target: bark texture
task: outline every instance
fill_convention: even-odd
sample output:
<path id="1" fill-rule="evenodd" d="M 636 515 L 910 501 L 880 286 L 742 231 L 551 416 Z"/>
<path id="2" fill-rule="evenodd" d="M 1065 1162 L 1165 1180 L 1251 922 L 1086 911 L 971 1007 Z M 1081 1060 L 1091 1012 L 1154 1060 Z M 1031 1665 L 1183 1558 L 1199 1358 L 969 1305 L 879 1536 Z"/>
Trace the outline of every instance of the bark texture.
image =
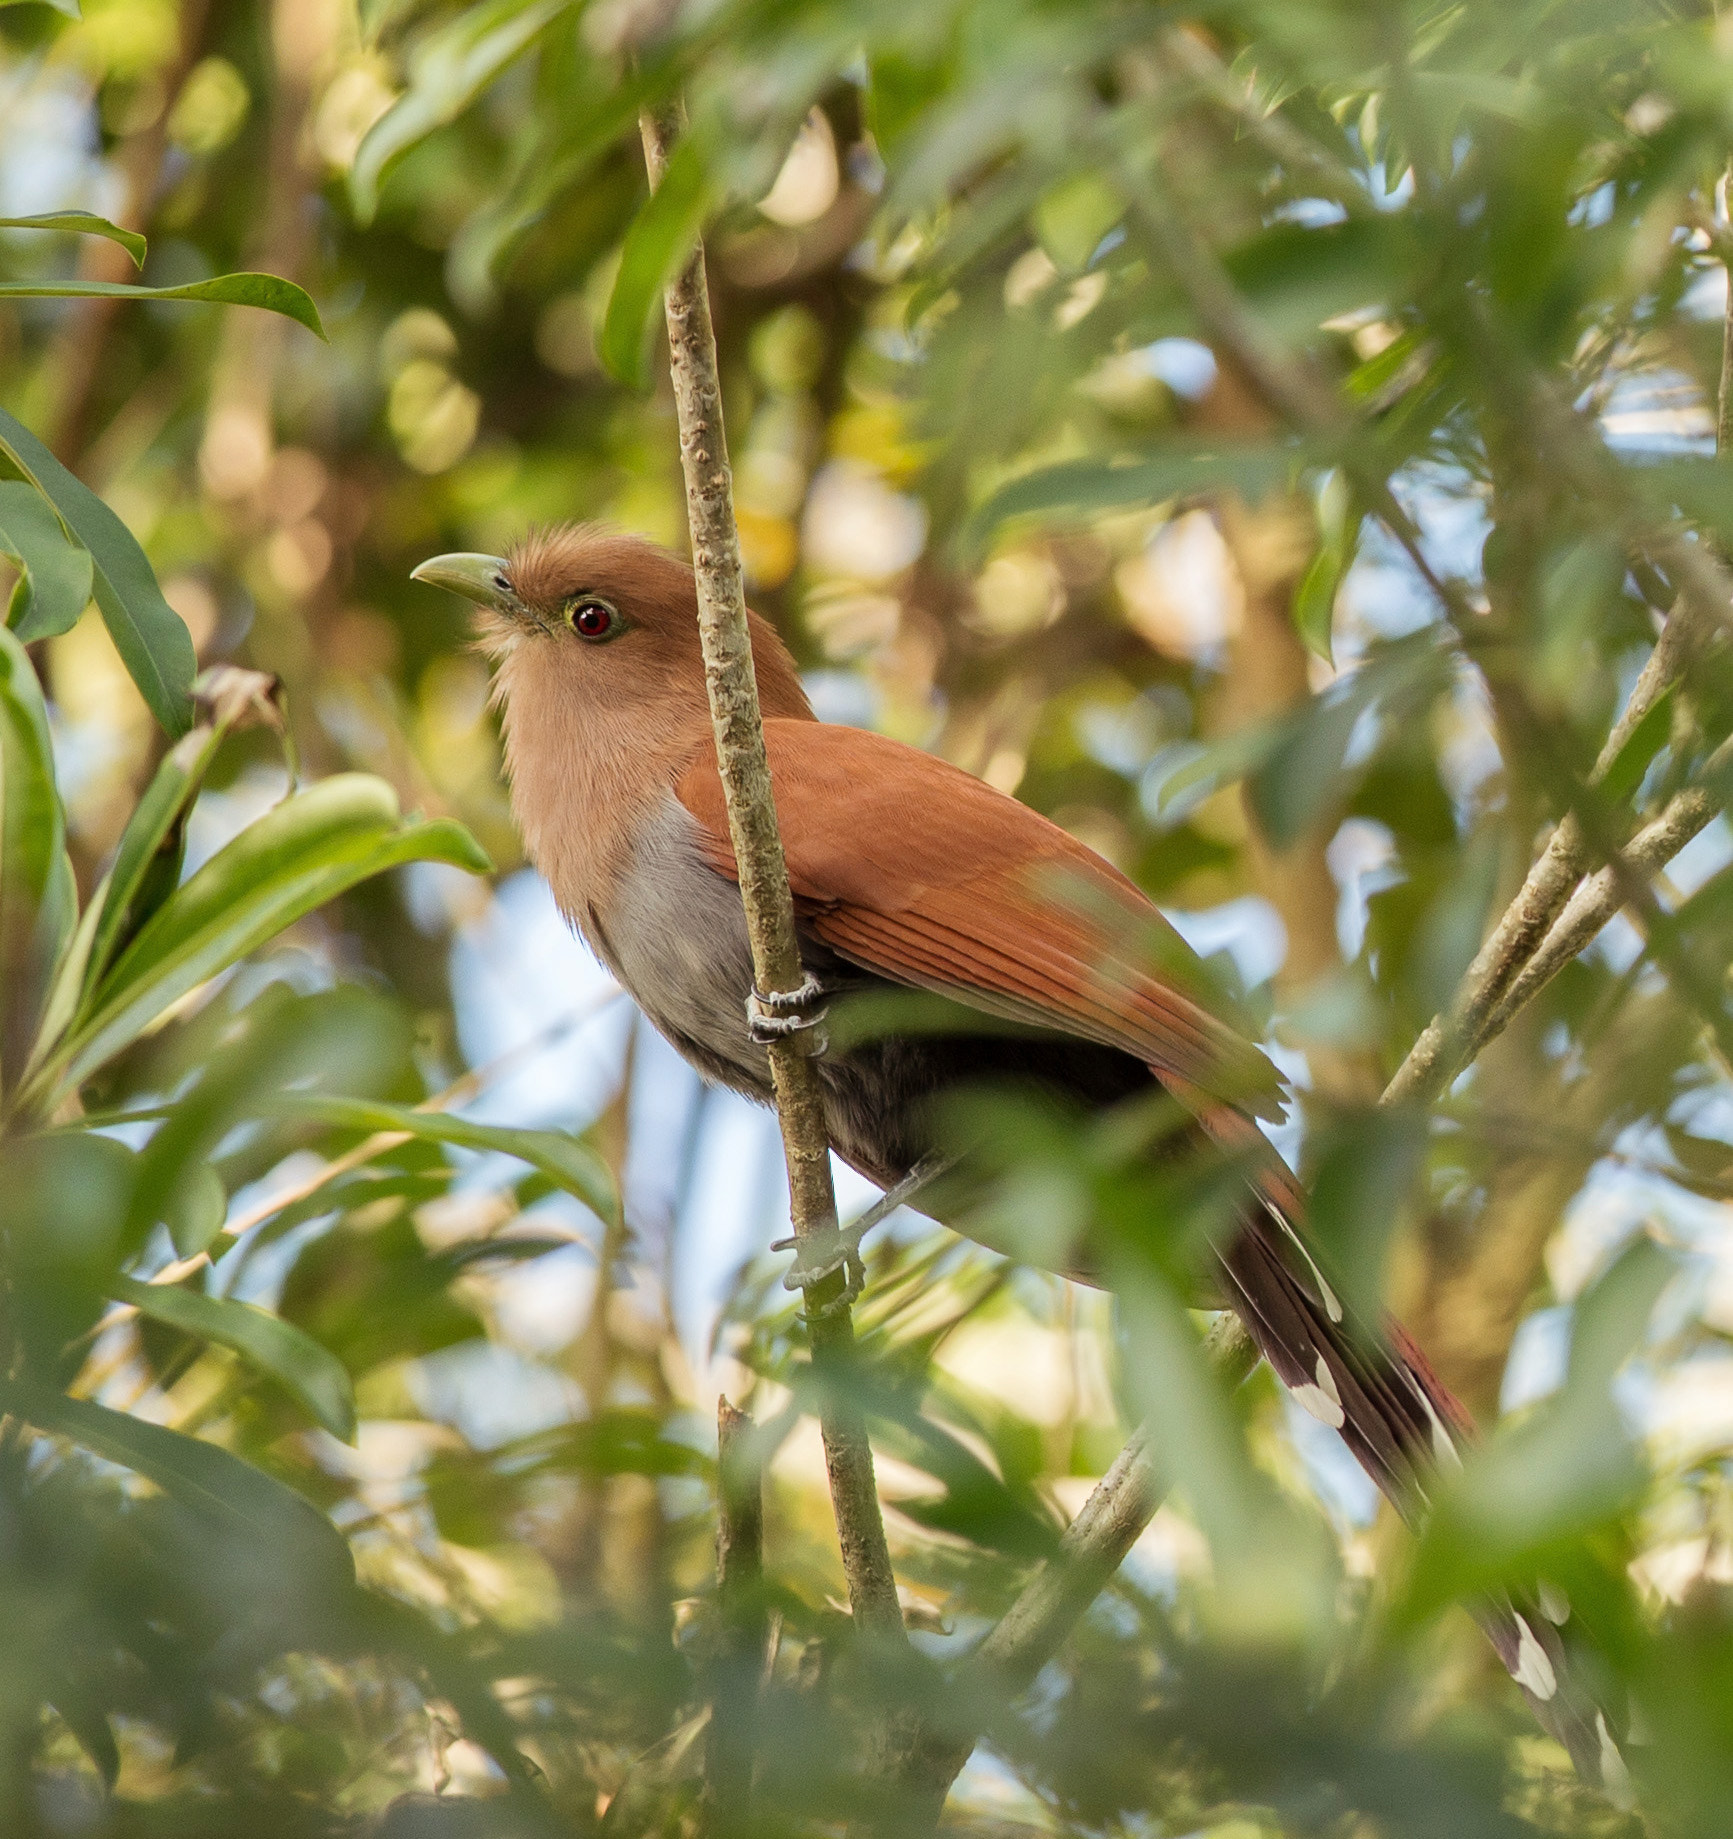
<path id="1" fill-rule="evenodd" d="M 777 823 L 751 651 L 704 254 L 701 244 L 666 291 L 665 302 L 707 689 L 758 990 L 765 996 L 796 994 L 804 981 L 783 850 Z M 821 1419 L 827 1470 L 855 1626 L 864 1634 L 903 1640 L 904 1628 L 878 1500 L 865 1421 L 850 1402 L 846 1377 L 854 1343 L 840 1271 L 807 1291 L 813 1360 L 827 1378 Z M 769 1055 L 790 1185 L 791 1214 L 797 1237 L 834 1233 L 837 1222 L 821 1087 L 807 1048 L 808 1035 L 773 1043 Z M 651 186 L 659 184 L 680 125 L 676 113 L 644 114 L 641 129 Z"/>

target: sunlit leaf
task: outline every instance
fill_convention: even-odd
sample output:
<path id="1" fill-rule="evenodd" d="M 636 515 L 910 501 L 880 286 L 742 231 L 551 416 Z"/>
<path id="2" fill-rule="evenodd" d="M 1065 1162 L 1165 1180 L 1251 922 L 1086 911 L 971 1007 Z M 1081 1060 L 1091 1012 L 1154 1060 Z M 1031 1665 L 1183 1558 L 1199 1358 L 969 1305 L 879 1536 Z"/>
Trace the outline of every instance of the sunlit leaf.
<path id="1" fill-rule="evenodd" d="M 503 1153 L 528 1163 L 605 1219 L 618 1206 L 615 1185 L 605 1163 L 584 1143 L 564 1133 L 490 1125 L 447 1113 L 345 1098 L 295 1094 L 285 1097 L 282 1108 L 290 1114 L 311 1118 L 335 1127 L 371 1132 L 399 1132 L 474 1151 Z"/>
<path id="2" fill-rule="evenodd" d="M 147 251 L 146 237 L 136 232 L 124 229 L 95 214 L 74 210 L 17 217 L 0 217 L 0 229 L 63 231 L 104 237 L 124 247 L 137 267 L 142 267 Z M 75 7 L 69 6 L 64 9 L 76 17 Z"/>
<path id="3" fill-rule="evenodd" d="M 167 1325 L 230 1350 L 279 1383 L 319 1425 L 344 1442 L 352 1442 L 355 1430 L 355 1401 L 352 1380 L 340 1361 L 302 1330 L 255 1306 L 227 1298 L 213 1297 L 174 1285 L 144 1283 L 120 1274 L 110 1283 L 110 1296 Z"/>
<path id="4" fill-rule="evenodd" d="M 143 1032 L 172 1004 L 321 904 L 375 874 L 410 861 L 441 861 L 481 874 L 490 865 L 466 830 L 452 821 L 401 820 L 395 795 L 384 782 L 363 774 L 337 776 L 283 801 L 222 849 L 164 903 L 92 992 L 84 1012 L 34 1079 L 43 1095 L 75 1085 Z"/>
<path id="5" fill-rule="evenodd" d="M 137 284 L 79 281 L 0 282 L 0 298 L 61 298 L 106 297 L 147 300 L 201 302 L 247 306 L 270 311 L 296 321 L 323 340 L 326 335 L 318 310 L 310 296 L 296 284 L 272 274 L 241 272 L 173 286 L 149 287 Z"/>

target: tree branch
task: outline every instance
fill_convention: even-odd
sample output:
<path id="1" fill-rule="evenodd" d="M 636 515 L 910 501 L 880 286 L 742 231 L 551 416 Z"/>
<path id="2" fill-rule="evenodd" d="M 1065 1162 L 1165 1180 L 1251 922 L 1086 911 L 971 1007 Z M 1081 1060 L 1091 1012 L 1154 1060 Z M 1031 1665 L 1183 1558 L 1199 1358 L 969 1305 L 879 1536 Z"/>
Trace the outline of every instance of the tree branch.
<path id="1" fill-rule="evenodd" d="M 751 1832 L 751 1800 L 757 1703 L 768 1632 L 763 1591 L 763 1462 L 752 1419 L 723 1397 L 718 1400 L 718 1507 L 717 1556 L 719 1639 L 712 1679 L 711 1716 L 707 1731 L 705 1819 L 702 1830 L 711 1839 L 733 1839 Z"/>
<path id="2" fill-rule="evenodd" d="M 702 244 L 666 291 L 665 303 L 707 688 L 758 993 L 794 997 L 805 984 L 787 873 L 776 817 L 752 657 Z M 863 1417 L 850 1403 L 846 1374 L 853 1348 L 852 1321 L 844 1295 L 845 1275 L 840 1270 L 807 1290 L 807 1313 L 814 1365 L 830 1373 L 820 1417 L 830 1488 L 855 1627 L 863 1634 L 905 1639 Z M 773 1041 L 768 1051 L 789 1178 L 792 1221 L 798 1238 L 835 1232 L 837 1223 L 822 1095 L 805 1036 Z M 680 124 L 677 112 L 645 113 L 639 121 L 651 187 L 659 185 Z"/>

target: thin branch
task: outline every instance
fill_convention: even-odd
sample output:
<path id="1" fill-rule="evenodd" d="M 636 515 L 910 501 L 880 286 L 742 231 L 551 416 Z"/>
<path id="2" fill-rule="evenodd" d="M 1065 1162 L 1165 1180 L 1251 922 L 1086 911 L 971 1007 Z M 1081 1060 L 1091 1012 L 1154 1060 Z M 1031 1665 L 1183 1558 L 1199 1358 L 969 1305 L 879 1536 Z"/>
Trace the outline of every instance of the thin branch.
<path id="1" fill-rule="evenodd" d="M 901 1757 L 900 1785 L 908 1798 L 904 1810 L 910 1831 L 922 1833 L 936 1824 L 951 1785 L 968 1760 L 981 1733 L 980 1706 L 1004 1705 L 1028 1687 L 1112 1578 L 1162 1502 L 1162 1485 L 1149 1455 L 1150 1427 L 1137 1428 L 1062 1536 L 1056 1556 L 1042 1564 L 968 1662 L 950 1695 L 960 1715 L 955 1722 L 922 1724 Z M 1234 1388 L 1255 1368 L 1258 1356 L 1250 1335 L 1236 1315 L 1222 1315 L 1206 1340 L 1205 1353 L 1223 1385 Z"/>
<path id="2" fill-rule="evenodd" d="M 751 1800 L 757 1703 L 768 1633 L 763 1584 L 763 1458 L 752 1419 L 723 1397 L 718 1400 L 718 1498 L 717 1567 L 720 1631 L 712 1678 L 711 1717 L 707 1734 L 704 1833 L 715 1839 L 728 1839 L 751 1832 Z"/>
<path id="3" fill-rule="evenodd" d="M 703 249 L 701 243 L 666 292 L 665 302 L 708 695 L 757 988 L 761 997 L 796 997 L 805 984 L 783 851 L 778 829 L 753 666 Z M 865 1420 L 851 1402 L 846 1376 L 853 1352 L 853 1327 L 845 1296 L 846 1274 L 839 1270 L 807 1290 L 807 1315 L 815 1368 L 828 1373 L 821 1418 L 828 1476 L 855 1627 L 865 1635 L 906 1639 L 878 1501 Z M 804 1037 L 789 1036 L 773 1042 L 768 1051 L 789 1176 L 792 1219 L 797 1237 L 836 1233 L 837 1221 L 821 1088 Z M 659 185 L 680 124 L 678 113 L 644 113 L 640 123 L 650 184 Z"/>

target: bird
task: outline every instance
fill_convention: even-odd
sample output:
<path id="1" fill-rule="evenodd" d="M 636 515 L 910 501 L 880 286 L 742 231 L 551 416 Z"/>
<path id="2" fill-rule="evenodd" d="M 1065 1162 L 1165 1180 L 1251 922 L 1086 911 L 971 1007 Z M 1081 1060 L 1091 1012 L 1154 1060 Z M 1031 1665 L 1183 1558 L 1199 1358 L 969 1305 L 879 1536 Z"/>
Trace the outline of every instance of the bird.
<path id="1" fill-rule="evenodd" d="M 773 793 L 807 979 L 823 998 L 939 998 L 941 1022 L 844 1041 L 815 1058 L 835 1153 L 882 1188 L 902 1183 L 938 1152 L 946 1097 L 995 1078 L 1034 1086 L 1090 1113 L 1163 1094 L 1240 1175 L 1232 1227 L 1212 1246 L 1218 1290 L 1297 1403 L 1335 1430 L 1378 1487 L 1411 1520 L 1423 1509 L 1428 1477 L 1459 1460 L 1473 1423 L 1398 1323 L 1352 1320 L 1307 1233 L 1305 1192 L 1259 1125 L 1283 1116 L 1283 1081 L 1235 1021 L 1180 935 L 1134 882 L 1067 831 L 1006 793 L 911 745 L 816 717 L 791 654 L 769 621 L 747 615 Z M 603 525 L 569 523 L 532 531 L 505 556 L 447 553 L 420 564 L 412 577 L 472 603 L 478 643 L 493 665 L 512 809 L 527 851 L 566 917 L 666 1039 L 704 1077 L 768 1105 L 773 1094 L 765 1032 L 752 1022 L 753 967 L 713 737 L 692 569 L 667 549 Z M 1557 1591 L 1486 1606 L 1479 1617 L 1507 1669 L 1589 1778 L 1616 1788 L 1625 1768 L 1603 1712 L 1565 1692 Z"/>

